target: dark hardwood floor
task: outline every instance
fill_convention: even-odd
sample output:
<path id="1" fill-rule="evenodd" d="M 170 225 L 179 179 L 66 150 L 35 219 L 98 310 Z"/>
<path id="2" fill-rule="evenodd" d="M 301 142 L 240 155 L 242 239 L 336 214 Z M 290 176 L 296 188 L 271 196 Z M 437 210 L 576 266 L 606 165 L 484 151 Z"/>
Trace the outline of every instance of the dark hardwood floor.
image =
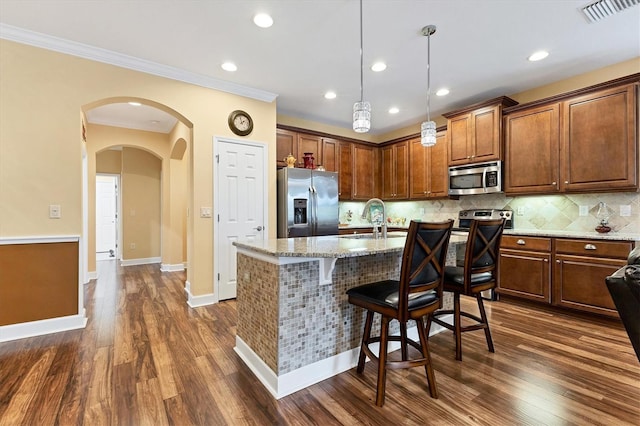
<path id="1" fill-rule="evenodd" d="M 482 332 L 463 335 L 463 362 L 454 361 L 454 339 L 449 332 L 431 337 L 430 343 L 440 399 L 430 399 L 423 368 L 388 372 L 386 404 L 381 408 L 374 405 L 376 372 L 370 362 L 361 376 L 353 369 L 280 400 L 274 400 L 234 352 L 236 313 L 234 300 L 191 310 L 186 304 L 183 273 L 160 273 L 158 264 L 121 268 L 113 261 L 99 262 L 99 279 L 86 285 L 85 303 L 89 320 L 85 329 L 0 344 L 0 425 L 166 425 L 256 425 L 359 424 L 460 425 L 636 425 L 640 424 L 640 366 L 621 324 L 613 321 L 557 312 L 505 302 L 487 303 L 497 353 L 488 353 Z"/>

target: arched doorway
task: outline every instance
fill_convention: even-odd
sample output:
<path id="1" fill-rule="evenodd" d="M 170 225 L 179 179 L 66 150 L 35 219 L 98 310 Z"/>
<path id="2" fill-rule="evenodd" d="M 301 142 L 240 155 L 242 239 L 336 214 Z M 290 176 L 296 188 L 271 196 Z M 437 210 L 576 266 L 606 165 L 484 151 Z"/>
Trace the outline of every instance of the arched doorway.
<path id="1" fill-rule="evenodd" d="M 96 173 L 121 173 L 123 194 L 127 193 L 127 183 L 131 184 L 131 193 L 136 194 L 136 185 L 157 182 L 158 190 L 140 191 L 133 198 L 138 206 L 127 207 L 127 197 L 123 196 L 121 212 L 121 251 L 123 264 L 162 263 L 163 270 L 182 270 L 190 255 L 187 249 L 188 229 L 186 215 L 186 207 L 191 196 L 189 163 L 192 124 L 180 114 L 164 105 L 148 100 L 136 98 L 109 98 L 86 105 L 82 108 L 87 122 L 86 140 L 88 167 L 86 182 L 88 210 L 82 219 L 87 223 L 88 258 L 85 263 L 90 278 L 96 278 L 95 183 Z M 126 223 L 134 224 L 138 220 L 157 225 L 157 232 L 151 231 L 147 236 L 128 232 Z M 113 151 L 120 152 L 119 159 L 115 161 L 100 157 L 114 157 Z M 157 200 L 144 200 L 152 194 L 157 194 Z M 153 165 L 153 158 L 157 160 L 157 167 Z"/>

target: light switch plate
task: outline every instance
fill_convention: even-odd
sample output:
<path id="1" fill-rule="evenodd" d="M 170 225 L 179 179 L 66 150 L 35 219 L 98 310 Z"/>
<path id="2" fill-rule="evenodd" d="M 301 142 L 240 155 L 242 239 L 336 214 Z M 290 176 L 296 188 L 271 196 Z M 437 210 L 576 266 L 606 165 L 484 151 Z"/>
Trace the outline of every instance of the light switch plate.
<path id="1" fill-rule="evenodd" d="M 516 214 L 519 216 L 523 216 L 525 213 L 525 208 L 524 206 L 520 206 L 516 208 L 518 209 L 517 210 Z"/>
<path id="2" fill-rule="evenodd" d="M 580 205 L 579 208 L 579 216 L 588 216 L 589 210 L 588 206 L 584 205 Z"/>
<path id="3" fill-rule="evenodd" d="M 49 204 L 49 218 L 53 219 L 57 219 L 61 218 L 61 209 L 60 205 L 55 205 L 51 204 L 50 206 Z"/>
<path id="4" fill-rule="evenodd" d="M 212 216 L 212 208 L 210 207 L 201 207 L 200 210 L 200 217 L 203 218 L 211 218 Z"/>
<path id="5" fill-rule="evenodd" d="M 631 216 L 631 205 L 620 205 L 620 216 L 622 217 L 626 217 Z"/>

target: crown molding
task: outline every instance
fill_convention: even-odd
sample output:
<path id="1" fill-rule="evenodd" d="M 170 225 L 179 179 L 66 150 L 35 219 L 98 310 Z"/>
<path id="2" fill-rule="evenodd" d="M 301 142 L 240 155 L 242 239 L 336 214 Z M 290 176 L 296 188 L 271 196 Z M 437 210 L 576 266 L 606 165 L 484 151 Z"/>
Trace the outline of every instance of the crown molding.
<path id="1" fill-rule="evenodd" d="M 16 27 L 2 23 L 0 23 L 0 38 L 66 54 L 141 72 L 233 94 L 266 102 L 272 102 L 276 99 L 277 94 L 206 76 L 170 66 L 164 65 L 100 48 Z"/>

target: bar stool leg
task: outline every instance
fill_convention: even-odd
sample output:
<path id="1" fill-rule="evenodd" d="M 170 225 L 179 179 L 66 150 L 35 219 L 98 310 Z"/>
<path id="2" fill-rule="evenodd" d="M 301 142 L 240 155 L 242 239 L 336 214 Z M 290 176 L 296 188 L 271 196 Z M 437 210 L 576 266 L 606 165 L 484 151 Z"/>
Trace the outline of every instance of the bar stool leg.
<path id="1" fill-rule="evenodd" d="M 357 373 L 363 373 L 366 359 L 366 355 L 362 348 L 367 345 L 369 340 L 372 326 L 373 318 L 373 311 L 367 311 L 364 329 L 359 357 L 357 368 Z"/>
<path id="2" fill-rule="evenodd" d="M 461 335 L 462 334 L 461 327 L 461 321 L 460 293 L 454 292 L 454 331 L 456 343 L 456 360 L 462 361 Z"/>
<path id="3" fill-rule="evenodd" d="M 389 318 L 383 316 L 381 322 L 380 341 L 378 372 L 376 404 L 378 406 L 383 406 L 385 398 L 386 371 L 388 334 L 389 324 Z"/>
<path id="4" fill-rule="evenodd" d="M 408 359 L 407 336 L 406 323 L 400 323 L 401 346 L 401 350 L 402 360 L 405 361 Z"/>
<path id="5" fill-rule="evenodd" d="M 419 337 L 422 350 L 422 354 L 424 359 L 426 359 L 425 370 L 427 378 L 430 394 L 432 398 L 438 398 L 437 388 L 435 378 L 433 367 L 431 361 L 429 348 L 428 343 L 428 332 L 425 331 L 424 323 L 422 317 L 416 320 Z"/>
<path id="6" fill-rule="evenodd" d="M 479 310 L 482 322 L 489 351 L 493 353 L 495 352 L 494 348 L 487 318 L 485 310 L 483 301 L 480 292 L 476 296 L 478 303 Z"/>

